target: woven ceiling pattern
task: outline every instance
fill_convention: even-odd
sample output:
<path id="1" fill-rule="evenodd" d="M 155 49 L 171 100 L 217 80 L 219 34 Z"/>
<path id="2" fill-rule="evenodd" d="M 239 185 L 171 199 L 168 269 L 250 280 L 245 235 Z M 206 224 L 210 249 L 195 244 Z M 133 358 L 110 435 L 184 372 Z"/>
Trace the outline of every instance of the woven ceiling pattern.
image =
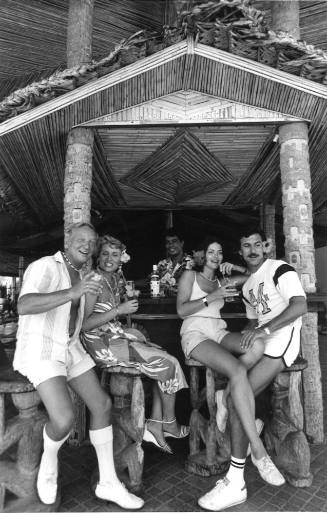
<path id="1" fill-rule="evenodd" d="M 233 181 L 233 176 L 207 149 L 203 144 L 186 129 L 181 129 L 159 149 L 121 180 L 122 183 L 141 191 L 155 196 L 171 205 L 177 205 L 181 202 L 218 189 L 227 183 Z"/>
<path id="2" fill-rule="evenodd" d="M 182 40 L 191 35 L 201 43 L 239 55 L 323 84 L 327 83 L 327 53 L 301 41 L 297 41 L 286 33 L 275 33 L 269 29 L 263 12 L 251 6 L 248 0 L 222 0 L 214 2 L 201 3 L 189 11 L 181 11 L 175 27 L 164 26 L 162 32 L 152 33 L 141 31 L 131 36 L 116 46 L 108 56 L 94 63 L 55 73 L 48 78 L 32 84 L 11 94 L 0 103 L 0 122 L 27 110 L 82 85 L 86 82 L 115 70 Z"/>

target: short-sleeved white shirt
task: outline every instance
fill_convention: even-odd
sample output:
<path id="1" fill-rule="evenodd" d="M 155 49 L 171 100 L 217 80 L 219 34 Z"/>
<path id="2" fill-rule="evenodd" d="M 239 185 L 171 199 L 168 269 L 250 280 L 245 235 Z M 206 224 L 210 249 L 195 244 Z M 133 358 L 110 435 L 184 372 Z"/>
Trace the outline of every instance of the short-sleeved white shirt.
<path id="1" fill-rule="evenodd" d="M 306 296 L 298 276 L 294 268 L 282 260 L 267 259 L 255 273 L 251 274 L 249 278 L 242 287 L 243 300 L 245 304 L 247 317 L 250 319 L 258 319 L 258 325 L 260 326 L 265 324 L 279 315 L 289 304 L 289 300 L 295 296 Z M 301 326 L 301 317 L 294 321 L 292 324 Z"/>
<path id="2" fill-rule="evenodd" d="M 32 361 L 47 360 L 66 362 L 68 344 L 79 335 L 83 319 L 85 298 L 83 294 L 80 300 L 80 304 L 78 309 L 74 336 L 70 340 L 69 333 L 69 326 L 71 301 L 43 313 L 28 315 L 19 315 L 16 350 L 13 365 L 15 370 L 21 370 L 30 365 Z M 61 252 L 57 252 L 55 255 L 43 257 L 29 265 L 24 275 L 20 296 L 32 293 L 48 293 L 71 288 L 71 280 L 62 256 Z"/>

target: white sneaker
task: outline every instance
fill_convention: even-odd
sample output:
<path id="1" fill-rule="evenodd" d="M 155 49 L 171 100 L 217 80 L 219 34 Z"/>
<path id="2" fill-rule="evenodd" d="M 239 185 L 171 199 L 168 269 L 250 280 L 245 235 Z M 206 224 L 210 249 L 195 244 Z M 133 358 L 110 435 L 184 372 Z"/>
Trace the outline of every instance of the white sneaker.
<path id="1" fill-rule="evenodd" d="M 223 397 L 224 391 L 222 388 L 221 390 L 217 390 L 215 393 L 215 399 L 217 407 L 216 420 L 218 428 L 221 433 L 225 432 L 228 415 L 228 410 L 224 404 L 223 403 Z"/>
<path id="2" fill-rule="evenodd" d="M 251 458 L 254 465 L 257 467 L 261 477 L 268 483 L 274 486 L 280 486 L 284 484 L 285 480 L 284 478 L 268 455 L 258 460 L 257 461 L 251 453 Z"/>
<path id="3" fill-rule="evenodd" d="M 143 507 L 144 503 L 143 499 L 129 492 L 126 488 L 124 484 L 120 482 L 116 482 L 115 484 L 107 482 L 102 484 L 98 483 L 95 490 L 95 494 L 98 498 L 115 503 L 121 507 L 128 510 L 135 510 L 139 509 Z"/>
<path id="4" fill-rule="evenodd" d="M 256 418 L 258 419 L 255 419 L 256 431 L 257 429 L 258 436 L 260 436 L 263 430 L 264 424 L 264 423 L 260 418 Z M 251 452 L 251 447 L 249 443 L 247 451 L 247 457 L 250 456 Z"/>
<path id="5" fill-rule="evenodd" d="M 52 504 L 56 501 L 57 493 L 57 480 L 58 474 L 57 470 L 50 472 L 49 471 L 43 461 L 43 454 L 41 460 L 41 461 L 38 473 L 37 480 L 37 489 L 38 495 L 42 503 L 47 504 Z"/>
<path id="6" fill-rule="evenodd" d="M 207 510 L 214 511 L 220 511 L 225 509 L 242 503 L 246 501 L 247 497 L 247 490 L 244 482 L 244 487 L 240 488 L 234 484 L 226 477 L 224 479 L 218 480 L 214 488 L 201 497 L 198 501 L 199 506 Z"/>

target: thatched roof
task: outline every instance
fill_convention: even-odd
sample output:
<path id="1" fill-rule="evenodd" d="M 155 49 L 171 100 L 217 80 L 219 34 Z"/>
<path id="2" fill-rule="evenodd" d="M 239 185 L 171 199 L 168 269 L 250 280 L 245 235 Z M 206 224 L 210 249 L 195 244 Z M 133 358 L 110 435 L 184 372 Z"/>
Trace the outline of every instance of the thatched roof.
<path id="1" fill-rule="evenodd" d="M 29 253 L 47 249 L 62 233 L 63 201 L 63 180 L 67 134 L 72 126 L 88 123 L 95 127 L 95 141 L 92 201 L 92 209 L 96 218 L 105 218 L 108 212 L 145 208 L 158 209 L 219 208 L 256 207 L 263 201 L 273 200 L 278 206 L 280 201 L 279 164 L 278 146 L 273 142 L 280 119 L 298 118 L 310 121 L 310 148 L 315 221 L 321 220 L 326 200 L 326 130 L 324 121 L 327 105 L 326 73 L 327 59 L 325 52 L 303 41 L 297 42 L 287 35 L 271 33 L 263 12 L 240 0 L 222 1 L 203 4 L 181 14 L 175 26 L 162 26 L 162 31 L 139 31 L 116 45 L 108 55 L 88 66 L 59 71 L 12 94 L 0 103 L 0 115 L 4 121 L 0 125 L 0 196 L 3 214 L 29 222 L 14 232 L 6 231 L 3 238 L 4 246 L 12 251 Z M 274 120 L 255 124 L 219 126 L 189 126 L 182 129 L 173 126 L 129 127 L 121 121 L 114 127 L 114 119 L 123 120 L 128 114 L 128 110 L 147 101 L 148 108 L 181 109 L 190 98 L 192 102 L 212 104 L 226 101 L 276 114 Z M 112 126 L 101 125 L 100 116 L 106 116 Z M 188 171 L 183 176 L 177 174 L 181 166 Z M 196 165 L 192 155 L 202 155 Z M 159 162 L 170 162 L 164 170 Z M 170 177 L 180 176 L 175 183 Z M 153 165 L 153 177 L 149 172 Z"/>
<path id="2" fill-rule="evenodd" d="M 276 33 L 269 29 L 264 16 L 264 12 L 252 7 L 248 1 L 240 0 L 222 1 L 202 3 L 191 10 L 181 12 L 175 27 L 164 26 L 160 32 L 139 31 L 117 45 L 109 55 L 94 63 L 56 72 L 49 77 L 18 90 L 7 97 L 0 103 L 0 122 L 83 85 L 87 82 L 123 67 L 171 45 L 186 39 L 190 34 L 198 42 L 244 57 L 319 83 L 327 84 L 327 52 L 303 41 L 297 41 L 287 33 Z"/>

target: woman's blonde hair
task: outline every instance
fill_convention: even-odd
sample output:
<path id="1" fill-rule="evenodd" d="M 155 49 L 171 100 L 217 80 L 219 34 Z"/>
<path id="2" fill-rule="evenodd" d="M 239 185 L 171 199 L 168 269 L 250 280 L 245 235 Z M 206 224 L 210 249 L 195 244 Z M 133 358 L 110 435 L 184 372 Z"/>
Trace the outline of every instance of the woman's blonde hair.
<path id="1" fill-rule="evenodd" d="M 104 245 L 107 244 L 114 248 L 120 249 L 122 253 L 126 248 L 125 244 L 123 244 L 120 240 L 113 237 L 109 235 L 105 235 L 103 236 L 98 238 L 97 242 L 96 257 L 97 259 Z"/>

